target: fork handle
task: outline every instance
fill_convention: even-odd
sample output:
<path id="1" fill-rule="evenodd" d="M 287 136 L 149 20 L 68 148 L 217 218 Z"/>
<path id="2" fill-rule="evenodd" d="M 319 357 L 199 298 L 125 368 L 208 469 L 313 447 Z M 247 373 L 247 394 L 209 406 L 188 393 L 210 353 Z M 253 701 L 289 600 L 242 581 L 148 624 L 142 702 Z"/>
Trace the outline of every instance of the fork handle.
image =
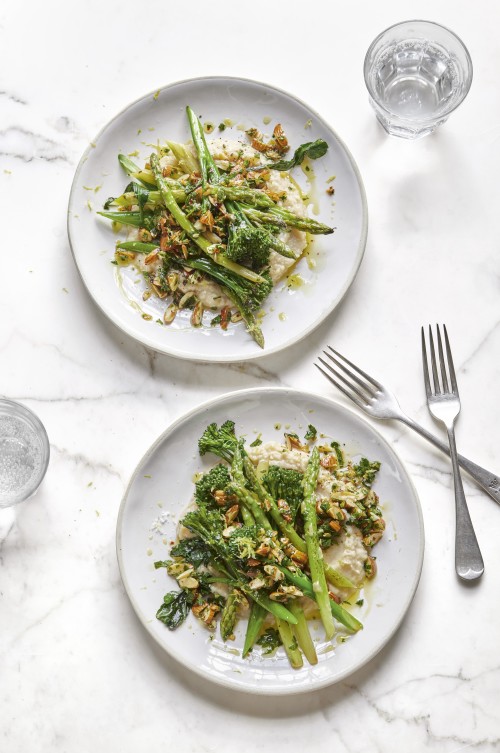
<path id="1" fill-rule="evenodd" d="M 497 504 L 500 504 L 500 478 L 495 474 L 490 472 L 461 455 L 457 454 L 458 463 L 481 487 Z M 450 450 L 448 446 L 409 417 L 405 415 L 399 419 L 445 453 L 450 455 Z"/>
<path id="2" fill-rule="evenodd" d="M 455 568 L 458 576 L 462 579 L 467 581 L 479 579 L 484 571 L 484 564 L 472 523 L 468 509 L 463 487 L 458 461 L 455 437 L 453 425 L 447 427 L 454 481 L 456 513 L 455 563 Z"/>

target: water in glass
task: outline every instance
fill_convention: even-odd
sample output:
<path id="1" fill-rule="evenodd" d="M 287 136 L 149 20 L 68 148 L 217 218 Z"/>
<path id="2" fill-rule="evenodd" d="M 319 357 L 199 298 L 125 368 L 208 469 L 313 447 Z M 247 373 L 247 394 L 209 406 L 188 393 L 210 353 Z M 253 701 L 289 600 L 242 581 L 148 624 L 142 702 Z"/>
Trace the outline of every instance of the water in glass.
<path id="1" fill-rule="evenodd" d="M 395 45 L 383 52 L 374 71 L 374 85 L 380 100 L 391 112 L 402 118 L 432 118 L 445 108 L 456 91 L 457 73 L 452 59 L 436 46 L 430 43 L 415 43 L 410 40 Z"/>
<path id="2" fill-rule="evenodd" d="M 31 427 L 20 417 L 13 415 L 0 415 L 0 507 L 11 505 L 25 498 L 30 492 L 34 483 L 40 474 L 43 461 L 43 454 L 39 439 Z"/>

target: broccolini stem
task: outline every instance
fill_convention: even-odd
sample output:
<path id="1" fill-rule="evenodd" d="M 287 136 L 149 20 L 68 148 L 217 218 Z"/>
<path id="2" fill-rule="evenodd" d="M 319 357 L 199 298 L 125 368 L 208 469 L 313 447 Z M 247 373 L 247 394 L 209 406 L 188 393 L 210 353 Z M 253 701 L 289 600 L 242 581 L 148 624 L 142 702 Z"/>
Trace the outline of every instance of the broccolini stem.
<path id="1" fill-rule="evenodd" d="M 314 596 L 319 608 L 321 619 L 325 629 L 326 638 L 330 640 L 333 636 L 335 631 L 330 604 L 330 600 L 324 570 L 324 563 L 317 530 L 316 503 L 315 491 L 320 467 L 320 457 L 318 448 L 314 447 L 311 453 L 308 464 L 302 481 L 304 493 L 304 498 L 301 505 L 301 509 L 304 521 L 304 528 L 309 567 L 313 584 Z"/>
<path id="2" fill-rule="evenodd" d="M 260 347 L 263 348 L 265 343 L 264 336 L 255 316 L 255 315 L 244 306 L 237 295 L 231 291 L 226 289 L 225 291 L 227 295 L 237 308 L 245 323 L 246 329 Z"/>
<path id="3" fill-rule="evenodd" d="M 297 619 L 297 625 L 293 627 L 293 631 L 295 634 L 299 646 L 309 663 L 309 664 L 314 665 L 318 663 L 318 659 L 312 638 L 310 634 L 308 624 L 303 609 L 297 601 L 293 599 L 289 602 L 288 607 L 291 612 Z"/>
<path id="4" fill-rule="evenodd" d="M 302 655 L 298 646 L 297 639 L 296 639 L 291 627 L 280 619 L 276 618 L 276 623 L 283 645 L 291 666 L 295 669 L 301 668 L 303 665 Z"/>
<path id="5" fill-rule="evenodd" d="M 247 626 L 243 649 L 243 657 L 247 656 L 249 652 L 254 646 L 264 623 L 267 614 L 267 610 L 255 601 L 253 600 Z"/>
<path id="6" fill-rule="evenodd" d="M 262 349 L 264 346 L 264 338 L 262 332 L 252 311 L 246 306 L 242 302 L 237 292 L 229 287 L 231 283 L 221 270 L 217 268 L 211 257 L 196 259 L 189 259 L 185 261 L 181 259 L 176 260 L 183 266 L 199 270 L 218 281 L 223 287 L 226 294 L 237 308 L 245 323 L 247 330 Z"/>

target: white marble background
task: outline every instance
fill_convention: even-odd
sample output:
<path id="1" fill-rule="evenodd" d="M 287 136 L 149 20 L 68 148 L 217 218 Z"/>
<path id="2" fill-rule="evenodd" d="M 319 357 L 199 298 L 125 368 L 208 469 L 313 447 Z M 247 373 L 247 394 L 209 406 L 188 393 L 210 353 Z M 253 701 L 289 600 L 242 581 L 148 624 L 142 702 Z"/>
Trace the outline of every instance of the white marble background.
<path id="1" fill-rule="evenodd" d="M 453 570 L 453 500 L 449 462 L 399 425 L 377 425 L 407 465 L 421 498 L 427 533 L 425 564 L 416 598 L 400 631 L 377 659 L 343 683 L 308 696 L 271 700 L 229 693 L 191 675 L 164 656 L 142 629 L 126 599 L 117 568 L 114 539 L 117 510 L 127 481 L 141 455 L 168 423 L 206 398 L 247 386 L 282 384 L 338 397 L 311 364 L 325 343 L 332 343 L 391 385 L 410 414 L 432 428 L 424 401 L 419 348 L 420 324 L 445 320 L 452 337 L 463 406 L 458 428 L 459 449 L 477 462 L 500 472 L 499 190 L 500 159 L 499 44 L 500 7 L 496 1 L 437 0 L 340 3 L 142 2 L 4 2 L 0 7 L 0 184 L 2 216 L 2 280 L 0 300 L 0 393 L 25 402 L 39 414 L 50 434 L 52 459 L 44 485 L 31 502 L 0 513 L 0 750 L 4 753 L 164 750 L 228 753 L 235 750 L 307 750 L 347 753 L 414 751 L 491 753 L 500 742 L 500 585 L 499 550 L 500 508 L 467 480 L 466 491 L 487 568 L 483 580 L 471 589 L 458 583 Z M 255 363 L 228 366 L 192 365 L 155 354 L 125 337 L 98 313 L 84 290 L 69 251 L 65 225 L 68 194 L 79 156 L 101 127 L 128 102 L 171 81 L 209 73 L 239 75 L 270 82 L 301 97 L 330 121 L 352 150 L 365 181 L 370 211 L 369 239 L 362 268 L 345 302 L 305 343 Z M 470 96 L 437 134 L 414 144 L 387 138 L 367 104 L 362 73 L 363 53 L 378 31 L 397 21 L 416 17 L 431 19 L 452 27 L 467 43 L 476 69 Z"/>

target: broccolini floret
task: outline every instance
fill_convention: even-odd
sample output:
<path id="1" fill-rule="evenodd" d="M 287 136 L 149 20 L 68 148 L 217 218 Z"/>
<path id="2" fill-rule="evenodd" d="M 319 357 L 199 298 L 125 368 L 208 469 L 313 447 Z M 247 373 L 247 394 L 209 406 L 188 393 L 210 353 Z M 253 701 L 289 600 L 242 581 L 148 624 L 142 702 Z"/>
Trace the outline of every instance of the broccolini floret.
<path id="1" fill-rule="evenodd" d="M 231 481 L 231 477 L 227 465 L 219 464 L 212 468 L 209 472 L 205 473 L 195 484 L 195 499 L 197 504 L 214 505 L 214 492 L 219 490 L 224 491 Z"/>
<path id="2" fill-rule="evenodd" d="M 229 240 L 226 252 L 227 258 L 258 271 L 268 265 L 271 248 L 269 241 L 270 234 L 264 227 L 255 227 L 244 221 L 236 226 L 230 225 Z"/>
<path id="3" fill-rule="evenodd" d="M 209 424 L 198 441 L 198 448 L 201 456 L 210 453 L 214 454 L 230 463 L 232 461 L 235 449 L 238 443 L 235 433 L 235 425 L 233 421 L 227 419 L 219 428 L 215 422 Z"/>
<path id="4" fill-rule="evenodd" d="M 248 526 L 244 525 L 234 530 L 228 540 L 228 546 L 230 551 L 236 560 L 244 562 L 250 558 L 256 558 L 256 549 L 259 547 L 258 534 L 259 529 L 255 526 Z"/>
<path id="5" fill-rule="evenodd" d="M 293 521 L 303 499 L 303 491 L 302 484 L 303 474 L 296 470 L 283 468 L 272 464 L 263 476 L 262 483 L 275 500 L 285 500 L 290 509 L 290 516 Z"/>

